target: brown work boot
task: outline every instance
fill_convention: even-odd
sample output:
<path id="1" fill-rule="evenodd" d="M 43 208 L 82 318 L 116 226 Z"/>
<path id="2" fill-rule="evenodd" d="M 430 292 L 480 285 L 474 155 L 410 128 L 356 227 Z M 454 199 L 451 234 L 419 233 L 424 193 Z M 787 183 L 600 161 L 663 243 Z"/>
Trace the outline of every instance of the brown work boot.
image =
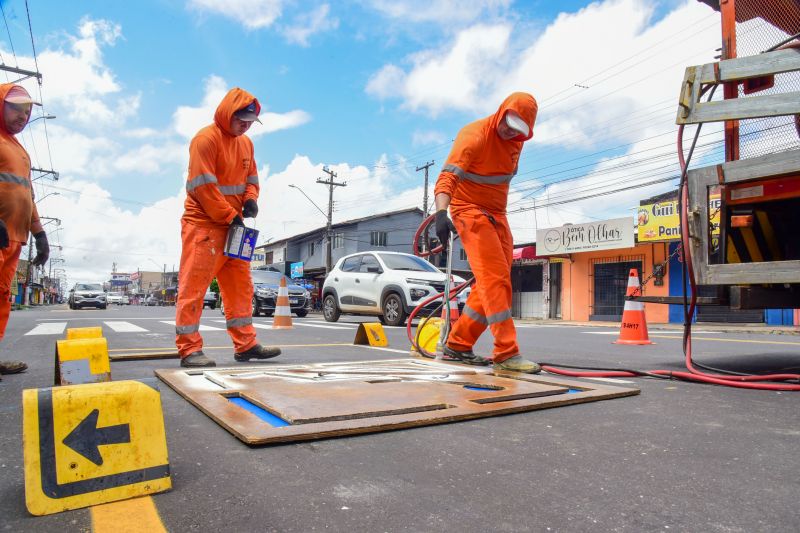
<path id="1" fill-rule="evenodd" d="M 539 373 L 541 370 L 541 366 L 534 362 L 528 360 L 519 355 L 516 355 L 501 362 L 495 362 L 493 366 L 494 370 L 501 370 L 533 374 Z"/>
<path id="2" fill-rule="evenodd" d="M 216 365 L 215 361 L 209 358 L 201 351 L 196 351 L 181 359 L 180 367 L 194 368 L 211 367 L 215 367 Z"/>
<path id="3" fill-rule="evenodd" d="M 442 350 L 444 356 L 470 365 L 481 366 L 487 366 L 490 362 L 489 360 L 478 355 L 474 354 L 472 350 L 460 351 L 453 349 L 446 345 L 445 345 Z"/>
<path id="4" fill-rule="evenodd" d="M 267 359 L 275 357 L 281 354 L 281 349 L 278 347 L 264 346 L 260 344 L 257 344 L 246 351 L 234 354 L 234 359 L 238 362 L 246 362 L 252 359 Z"/>
<path id="5" fill-rule="evenodd" d="M 24 371 L 28 368 L 27 364 L 20 361 L 0 361 L 0 374 L 14 374 L 19 373 Z"/>

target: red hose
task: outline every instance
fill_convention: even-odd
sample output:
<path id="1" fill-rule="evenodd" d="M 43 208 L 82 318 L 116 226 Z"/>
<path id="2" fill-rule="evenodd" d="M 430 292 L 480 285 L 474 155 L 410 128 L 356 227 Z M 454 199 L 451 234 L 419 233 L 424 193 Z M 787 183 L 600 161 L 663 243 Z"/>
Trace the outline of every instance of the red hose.
<path id="1" fill-rule="evenodd" d="M 681 242 L 683 249 L 683 259 L 687 269 L 688 278 L 690 283 L 690 295 L 686 327 L 685 362 L 688 372 L 677 372 L 665 370 L 653 370 L 648 373 L 668 376 L 685 380 L 748 389 L 780 391 L 800 391 L 800 384 L 796 385 L 785 383 L 758 383 L 764 381 L 800 381 L 800 374 L 740 375 L 729 375 L 711 374 L 699 371 L 694 366 L 692 360 L 691 331 L 691 318 L 694 314 L 696 303 L 696 286 L 688 230 L 688 185 L 686 179 L 682 179 L 680 191 L 682 201 L 681 220 Z M 634 373 L 625 371 L 579 372 L 561 369 L 546 364 L 543 369 L 551 373 L 575 377 L 637 377 Z M 678 132 L 678 155 L 682 178 L 685 176 L 687 164 L 683 153 L 683 134 L 684 126 L 680 124 Z"/>

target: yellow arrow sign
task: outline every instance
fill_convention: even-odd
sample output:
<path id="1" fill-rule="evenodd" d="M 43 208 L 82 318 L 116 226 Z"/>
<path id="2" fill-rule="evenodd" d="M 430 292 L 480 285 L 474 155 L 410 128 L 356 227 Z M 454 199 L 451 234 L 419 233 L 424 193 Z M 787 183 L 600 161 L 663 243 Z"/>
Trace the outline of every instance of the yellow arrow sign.
<path id="1" fill-rule="evenodd" d="M 167 449 L 160 396 L 154 379 L 65 386 L 49 389 L 30 389 L 23 391 L 23 432 L 26 488 L 26 502 L 29 512 L 36 515 L 48 514 L 167 490 L 171 488 Z"/>

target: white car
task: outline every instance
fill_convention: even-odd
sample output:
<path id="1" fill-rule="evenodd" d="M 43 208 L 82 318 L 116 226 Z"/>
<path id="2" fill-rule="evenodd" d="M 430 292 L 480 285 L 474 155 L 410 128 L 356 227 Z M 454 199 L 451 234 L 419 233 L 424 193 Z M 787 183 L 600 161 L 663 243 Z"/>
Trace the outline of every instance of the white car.
<path id="1" fill-rule="evenodd" d="M 108 304 L 129 305 L 130 303 L 128 295 L 118 292 L 110 292 L 107 296 L 107 300 Z"/>
<path id="2" fill-rule="evenodd" d="M 446 275 L 437 268 L 423 259 L 413 255 L 399 252 L 369 251 L 349 255 L 340 259 L 325 279 L 322 292 L 324 318 L 330 322 L 336 322 L 342 313 L 378 316 L 383 324 L 399 327 L 404 324 L 409 313 L 425 299 L 444 290 Z M 439 305 L 437 300 L 424 308 L 429 310 Z M 454 275 L 455 283 L 463 283 L 465 279 Z"/>

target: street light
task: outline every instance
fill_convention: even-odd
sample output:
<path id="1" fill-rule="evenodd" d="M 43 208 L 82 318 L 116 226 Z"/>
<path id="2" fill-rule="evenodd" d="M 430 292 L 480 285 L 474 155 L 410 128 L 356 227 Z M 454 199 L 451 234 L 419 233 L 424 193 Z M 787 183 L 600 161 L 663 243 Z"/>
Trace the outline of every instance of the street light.
<path id="1" fill-rule="evenodd" d="M 297 190 L 303 194 L 323 215 L 327 220 L 327 214 L 300 188 L 292 184 L 289 184 L 288 186 Z"/>
<path id="2" fill-rule="evenodd" d="M 28 125 L 38 120 L 43 119 L 49 120 L 57 118 L 55 117 L 57 116 L 50 114 L 46 115 L 41 115 L 34 118 L 28 121 Z"/>
<path id="3" fill-rule="evenodd" d="M 60 195 L 60 193 L 58 192 L 50 192 L 34 202 L 37 203 L 37 204 L 49 196 Z"/>

